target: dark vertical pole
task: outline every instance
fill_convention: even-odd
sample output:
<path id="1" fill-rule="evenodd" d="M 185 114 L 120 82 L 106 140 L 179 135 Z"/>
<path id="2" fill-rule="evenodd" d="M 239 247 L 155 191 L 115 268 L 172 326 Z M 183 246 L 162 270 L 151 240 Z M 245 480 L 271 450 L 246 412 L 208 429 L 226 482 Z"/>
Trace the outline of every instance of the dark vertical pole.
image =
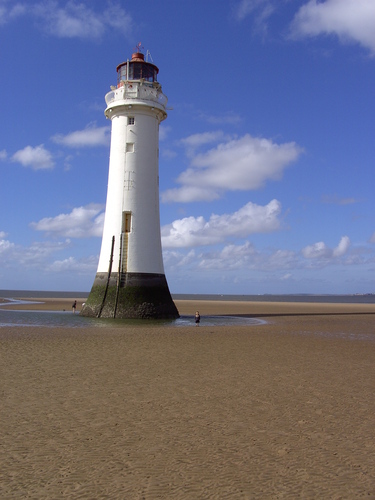
<path id="1" fill-rule="evenodd" d="M 117 307 L 118 303 L 119 291 L 121 279 L 122 263 L 122 257 L 123 237 L 123 233 L 120 238 L 120 254 L 119 258 L 118 275 L 117 281 L 116 296 L 116 297 L 113 316 L 115 319 L 116 315 Z"/>
<path id="2" fill-rule="evenodd" d="M 109 265 L 107 281 L 105 291 L 100 309 L 98 313 L 97 317 L 100 318 L 105 302 L 108 290 L 110 279 L 112 269 L 113 257 L 115 238 L 115 236 L 112 237 L 112 242 L 110 258 Z"/>

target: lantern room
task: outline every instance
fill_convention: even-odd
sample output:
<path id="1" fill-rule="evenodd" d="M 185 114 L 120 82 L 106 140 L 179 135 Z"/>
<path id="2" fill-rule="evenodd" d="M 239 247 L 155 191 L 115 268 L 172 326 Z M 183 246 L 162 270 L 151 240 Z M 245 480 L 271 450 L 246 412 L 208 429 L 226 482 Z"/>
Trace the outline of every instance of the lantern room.
<path id="1" fill-rule="evenodd" d="M 136 80 L 142 80 L 153 83 L 157 81 L 157 76 L 159 69 L 155 65 L 144 60 L 144 54 L 140 52 L 132 53 L 132 59 L 122 63 L 117 66 L 117 81 L 118 87 L 123 81 Z"/>

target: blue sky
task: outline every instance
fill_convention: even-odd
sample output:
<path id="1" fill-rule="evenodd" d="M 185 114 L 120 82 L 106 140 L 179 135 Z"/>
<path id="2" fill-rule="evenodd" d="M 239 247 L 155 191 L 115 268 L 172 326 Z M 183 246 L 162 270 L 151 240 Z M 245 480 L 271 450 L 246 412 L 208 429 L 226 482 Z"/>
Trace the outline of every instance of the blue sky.
<path id="1" fill-rule="evenodd" d="M 267 293 L 375 293 L 375 205 L 374 198 L 375 126 L 375 2 L 371 0 L 213 0 L 75 1 L 0 1 L 1 134 L 0 139 L 0 289 L 89 291 L 96 273 L 106 197 L 110 133 L 110 123 L 104 118 L 105 95 L 116 82 L 116 66 L 130 57 L 139 41 L 159 69 L 159 78 L 170 109 L 160 131 L 160 185 L 163 255 L 167 279 L 172 293 L 262 294 Z"/>

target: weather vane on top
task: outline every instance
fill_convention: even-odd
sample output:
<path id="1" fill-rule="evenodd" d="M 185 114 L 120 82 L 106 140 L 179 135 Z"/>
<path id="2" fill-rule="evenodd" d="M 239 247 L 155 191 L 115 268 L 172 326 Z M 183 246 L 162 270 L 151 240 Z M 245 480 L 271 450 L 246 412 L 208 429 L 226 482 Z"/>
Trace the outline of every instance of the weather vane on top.
<path id="1" fill-rule="evenodd" d="M 145 48 L 143 47 L 141 42 L 138 42 L 138 43 L 134 49 L 137 52 L 142 52 L 142 48 L 143 49 Z"/>

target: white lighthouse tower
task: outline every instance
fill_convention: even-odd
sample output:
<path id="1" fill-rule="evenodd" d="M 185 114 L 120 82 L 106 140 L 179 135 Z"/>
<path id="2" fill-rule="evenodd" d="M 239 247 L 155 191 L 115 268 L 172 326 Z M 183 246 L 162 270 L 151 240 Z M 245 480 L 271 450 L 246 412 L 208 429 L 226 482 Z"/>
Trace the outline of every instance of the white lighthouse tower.
<path id="1" fill-rule="evenodd" d="M 157 82 L 158 68 L 144 59 L 144 55 L 139 51 L 132 54 L 132 59 L 117 66 L 117 84 L 105 97 L 107 107 L 104 114 L 112 123 L 107 198 L 101 250 L 97 271 L 93 286 L 81 314 L 85 316 L 112 318 L 177 318 L 179 314 L 171 297 L 164 272 L 161 243 L 159 205 L 159 125 L 167 116 L 166 110 L 167 98 L 162 92 L 161 85 Z"/>

